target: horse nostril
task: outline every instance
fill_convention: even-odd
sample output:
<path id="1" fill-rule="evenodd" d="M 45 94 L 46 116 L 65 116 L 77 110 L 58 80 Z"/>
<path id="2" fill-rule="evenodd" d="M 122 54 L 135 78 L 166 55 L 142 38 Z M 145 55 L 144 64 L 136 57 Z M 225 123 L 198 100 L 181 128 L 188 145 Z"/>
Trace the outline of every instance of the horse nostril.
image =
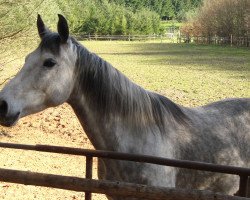
<path id="1" fill-rule="evenodd" d="M 6 101 L 5 100 L 1 100 L 0 103 L 0 116 L 5 117 L 7 115 L 8 109 L 8 105 Z"/>

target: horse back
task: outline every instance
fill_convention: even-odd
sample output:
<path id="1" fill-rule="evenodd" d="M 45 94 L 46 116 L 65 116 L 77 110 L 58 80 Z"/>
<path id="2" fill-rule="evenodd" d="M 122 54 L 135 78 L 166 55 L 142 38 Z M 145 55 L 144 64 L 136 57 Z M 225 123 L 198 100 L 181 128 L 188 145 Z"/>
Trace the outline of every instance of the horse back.
<path id="1" fill-rule="evenodd" d="M 192 123 L 194 124 L 194 128 L 198 128 L 202 133 L 206 128 L 212 131 L 216 131 L 213 129 L 220 127 L 220 132 L 224 132 L 227 130 L 234 130 L 238 132 L 237 130 L 242 130 L 243 128 L 250 133 L 250 98 L 237 98 L 233 99 L 227 99 L 209 104 L 204 106 L 191 109 L 192 114 L 188 114 L 191 119 Z"/>
<path id="2" fill-rule="evenodd" d="M 191 125 L 186 134 L 190 137 L 188 142 L 177 145 L 176 155 L 179 159 L 192 160 L 227 165 L 250 167 L 250 99 L 228 99 L 203 106 L 185 110 L 185 114 L 189 117 Z M 187 188 L 191 188 L 204 189 L 229 193 L 236 192 L 238 185 L 237 181 L 238 181 L 237 177 L 226 175 L 222 178 L 221 174 L 217 174 L 208 172 L 196 172 L 196 171 L 180 169 L 177 173 L 176 186 Z"/>

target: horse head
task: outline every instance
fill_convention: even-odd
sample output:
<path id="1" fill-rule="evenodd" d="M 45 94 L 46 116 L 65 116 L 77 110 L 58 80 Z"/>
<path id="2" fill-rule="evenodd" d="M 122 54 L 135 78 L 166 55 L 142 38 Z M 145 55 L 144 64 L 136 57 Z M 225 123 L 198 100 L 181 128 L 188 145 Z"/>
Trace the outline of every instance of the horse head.
<path id="1" fill-rule="evenodd" d="M 60 105 L 68 99 L 72 91 L 74 83 L 73 76 L 76 59 L 76 55 L 74 52 L 74 46 L 69 36 L 69 28 L 66 20 L 62 15 L 58 15 L 59 19 L 57 27 L 58 29 L 58 33 L 51 32 L 44 24 L 44 23 L 39 14 L 37 20 L 37 27 L 39 35 L 41 39 L 40 45 L 32 52 L 26 56 L 24 66 L 13 79 L 9 81 L 0 93 L 0 124 L 4 126 L 13 126 L 21 117 L 41 111 L 49 107 Z"/>

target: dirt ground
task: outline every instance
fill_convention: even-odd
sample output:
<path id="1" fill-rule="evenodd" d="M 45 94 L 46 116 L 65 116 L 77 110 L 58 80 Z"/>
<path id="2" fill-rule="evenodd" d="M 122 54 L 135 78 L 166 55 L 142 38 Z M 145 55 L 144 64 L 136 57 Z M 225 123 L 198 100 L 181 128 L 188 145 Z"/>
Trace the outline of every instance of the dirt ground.
<path id="1" fill-rule="evenodd" d="M 66 103 L 56 108 L 51 108 L 37 114 L 21 119 L 15 127 L 11 128 L 5 128 L 0 126 L 0 141 L 25 144 L 45 144 L 94 149 L 81 127 L 71 108 Z M 66 155 L 28 151 L 6 149 L 0 148 L 0 168 L 14 169 L 21 170 L 45 173 L 74 176 L 81 177 L 85 177 L 85 157 Z M 31 186 L 27 186 L 19 184 L 15 184 L 0 182 L 0 199 L 9 200 L 48 200 L 56 200 L 71 199 L 73 200 L 84 199 L 84 193 L 43 187 Z M 106 196 L 102 195 L 93 194 L 93 200 L 106 200 Z M 97 160 L 94 160 L 94 178 L 97 178 L 96 171 L 97 165 Z"/>

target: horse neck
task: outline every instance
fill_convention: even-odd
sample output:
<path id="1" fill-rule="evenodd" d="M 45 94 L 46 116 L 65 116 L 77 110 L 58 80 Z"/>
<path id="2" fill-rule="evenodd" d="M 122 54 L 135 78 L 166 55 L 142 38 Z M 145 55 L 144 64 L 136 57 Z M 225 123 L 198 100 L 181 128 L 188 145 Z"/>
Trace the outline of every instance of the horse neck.
<path id="1" fill-rule="evenodd" d="M 96 149 L 116 150 L 121 144 L 120 141 L 124 139 L 133 138 L 134 142 L 137 136 L 139 141 L 143 141 L 141 137 L 150 137 L 145 134 L 158 135 L 168 132 L 167 127 L 173 126 L 173 121 L 183 114 L 178 106 L 166 98 L 154 93 L 148 92 L 132 82 L 116 69 L 98 56 L 91 53 L 83 47 L 81 47 L 76 65 L 76 83 L 72 95 L 68 102 L 72 106 L 88 137 Z"/>
<path id="2" fill-rule="evenodd" d="M 97 149 L 105 149 L 114 150 L 109 145 L 115 146 L 119 145 L 115 136 L 115 133 L 121 123 L 125 126 L 136 127 L 138 129 L 152 117 L 150 109 L 146 104 L 150 104 L 148 93 L 137 85 L 132 82 L 108 63 L 96 55 L 91 53 L 85 49 L 80 49 L 83 51 L 79 53 L 79 59 L 76 65 L 76 74 L 78 74 L 73 92 L 68 102 L 72 107 L 76 114 L 90 140 Z"/>

